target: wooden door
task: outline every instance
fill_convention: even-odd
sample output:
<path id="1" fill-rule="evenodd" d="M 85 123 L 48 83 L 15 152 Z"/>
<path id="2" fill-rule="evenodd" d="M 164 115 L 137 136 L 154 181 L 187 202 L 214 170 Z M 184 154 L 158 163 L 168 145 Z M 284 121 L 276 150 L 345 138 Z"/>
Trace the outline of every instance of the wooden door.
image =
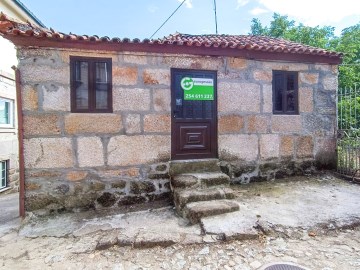
<path id="1" fill-rule="evenodd" d="M 190 159 L 217 158 L 217 71 L 199 70 L 171 69 L 171 89 L 172 97 L 171 101 L 172 113 L 172 159 Z"/>

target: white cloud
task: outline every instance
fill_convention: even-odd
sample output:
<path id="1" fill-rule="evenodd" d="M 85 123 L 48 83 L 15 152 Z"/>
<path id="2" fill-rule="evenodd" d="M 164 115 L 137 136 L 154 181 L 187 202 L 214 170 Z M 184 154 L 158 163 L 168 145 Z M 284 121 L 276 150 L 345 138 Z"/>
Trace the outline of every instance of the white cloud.
<path id="1" fill-rule="evenodd" d="M 193 7 L 192 2 L 192 0 L 186 0 L 184 4 L 185 4 L 186 8 L 190 8 L 191 9 Z M 178 0 L 178 2 L 183 2 L 183 0 Z"/>
<path id="2" fill-rule="evenodd" d="M 237 5 L 236 9 L 238 9 L 243 6 L 244 6 L 249 3 L 249 0 L 237 0 Z"/>
<path id="3" fill-rule="evenodd" d="M 151 13 L 155 13 L 159 8 L 157 6 L 151 5 L 152 6 L 148 6 L 148 11 Z"/>
<path id="4" fill-rule="evenodd" d="M 251 14 L 256 16 L 257 15 L 258 15 L 269 12 L 269 10 L 257 7 L 257 8 L 252 9 L 250 12 Z"/>
<path id="5" fill-rule="evenodd" d="M 344 18 L 348 16 L 355 15 L 360 15 L 360 1 L 348 0 L 343 0 L 340 2 L 334 2 L 327 0 L 303 0 L 299 1 L 277 0 L 258 0 L 258 2 L 265 6 L 270 11 L 279 13 L 282 15 L 287 15 L 293 17 L 307 25 L 314 26 L 319 25 L 330 24 L 334 22 L 339 22 Z"/>

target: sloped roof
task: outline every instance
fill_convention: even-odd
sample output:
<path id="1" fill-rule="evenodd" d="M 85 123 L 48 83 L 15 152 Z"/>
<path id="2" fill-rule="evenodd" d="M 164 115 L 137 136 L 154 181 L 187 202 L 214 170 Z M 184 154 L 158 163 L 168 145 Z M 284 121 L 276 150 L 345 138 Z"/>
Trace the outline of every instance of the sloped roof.
<path id="1" fill-rule="evenodd" d="M 32 19 L 33 19 L 39 26 L 44 27 L 46 26 L 40 21 L 41 20 L 37 18 L 34 13 L 29 10 L 20 0 L 11 0 L 21 9 Z"/>
<path id="2" fill-rule="evenodd" d="M 340 56 L 341 54 L 323 49 L 309 46 L 282 39 L 264 36 L 242 35 L 193 35 L 177 33 L 162 39 L 160 42 L 180 45 L 193 46 L 218 47 L 225 48 L 227 47 L 235 49 L 241 49 L 270 52 L 278 52 L 300 54 L 322 55 L 333 56 Z"/>
<path id="3" fill-rule="evenodd" d="M 9 18 L 1 12 L 0 17 L 0 35 L 12 41 L 15 45 L 21 46 L 55 47 L 70 48 L 93 49 L 116 51 L 127 51 L 150 52 L 204 55 L 217 56 L 234 56 L 252 59 L 275 60 L 282 60 L 302 62 L 315 62 L 335 64 L 341 63 L 342 54 L 281 39 L 262 36 L 238 35 L 193 35 L 176 33 L 163 38 L 150 40 L 146 39 L 142 40 L 138 39 L 118 38 L 100 37 L 96 35 L 79 35 L 71 33 L 67 34 L 50 29 L 36 26 L 29 23 L 23 23 Z"/>

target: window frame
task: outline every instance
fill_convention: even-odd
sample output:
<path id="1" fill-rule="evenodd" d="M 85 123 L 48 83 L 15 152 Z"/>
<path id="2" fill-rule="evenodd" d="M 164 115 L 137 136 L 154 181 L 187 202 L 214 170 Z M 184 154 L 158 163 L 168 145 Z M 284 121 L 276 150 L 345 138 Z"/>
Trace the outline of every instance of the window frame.
<path id="1" fill-rule="evenodd" d="M 298 115 L 299 113 L 299 96 L 298 77 L 298 73 L 299 72 L 295 71 L 273 70 L 272 75 L 272 88 L 273 114 L 282 115 Z M 294 84 L 295 96 L 294 94 L 295 102 L 295 110 L 293 111 L 287 111 L 286 91 L 282 91 L 282 111 L 276 110 L 275 109 L 276 101 L 276 97 L 275 92 L 276 94 L 275 83 L 275 76 L 278 76 L 276 75 L 280 75 L 284 78 L 282 78 L 283 84 L 283 89 L 287 89 L 287 83 L 289 74 L 290 75 L 294 75 Z"/>
<path id="2" fill-rule="evenodd" d="M 70 78 L 71 98 L 71 112 L 78 113 L 113 113 L 113 104 L 112 81 L 112 59 L 110 58 L 86 57 L 76 56 L 70 56 Z M 79 61 L 88 63 L 88 109 L 78 109 L 76 106 L 76 85 L 75 87 L 76 79 L 76 70 L 75 63 Z M 96 109 L 96 98 L 95 63 L 107 63 L 107 67 L 108 83 L 107 81 L 108 89 L 108 93 L 107 100 L 108 108 L 104 109 Z"/>
<path id="3" fill-rule="evenodd" d="M 6 128 L 6 129 L 10 128 L 14 128 L 15 117 L 14 104 L 14 100 L 6 98 L 0 97 L 0 101 L 8 102 L 9 104 L 9 113 L 8 111 L 9 119 L 9 124 L 4 124 L 0 123 L 0 128 Z"/>
<path id="4" fill-rule="evenodd" d="M 9 179 L 9 169 L 8 171 L 9 165 L 9 160 L 1 160 L 0 163 L 0 190 L 4 189 L 8 187 Z M 2 184 L 3 180 L 5 180 L 5 185 Z M 3 176 L 3 172 L 5 172 L 4 178 Z"/>

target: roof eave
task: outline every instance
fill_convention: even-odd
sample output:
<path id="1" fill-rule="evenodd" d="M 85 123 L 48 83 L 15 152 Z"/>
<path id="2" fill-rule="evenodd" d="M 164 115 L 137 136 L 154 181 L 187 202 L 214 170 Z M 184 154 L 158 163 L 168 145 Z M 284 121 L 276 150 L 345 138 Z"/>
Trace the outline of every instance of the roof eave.
<path id="1" fill-rule="evenodd" d="M 132 43 L 117 41 L 119 42 L 107 41 L 109 42 L 99 41 L 90 41 L 42 38 L 16 35 L 2 35 L 6 38 L 13 42 L 16 46 L 21 47 L 61 48 L 70 49 L 92 50 L 113 51 L 126 51 L 133 52 L 156 53 L 183 54 L 206 56 L 222 56 L 237 57 L 254 60 L 272 60 L 307 63 L 312 63 L 341 64 L 342 60 L 341 55 L 319 55 L 292 53 L 274 52 L 259 51 L 225 47 L 227 48 L 217 47 L 193 46 L 169 44 L 137 43 Z"/>

